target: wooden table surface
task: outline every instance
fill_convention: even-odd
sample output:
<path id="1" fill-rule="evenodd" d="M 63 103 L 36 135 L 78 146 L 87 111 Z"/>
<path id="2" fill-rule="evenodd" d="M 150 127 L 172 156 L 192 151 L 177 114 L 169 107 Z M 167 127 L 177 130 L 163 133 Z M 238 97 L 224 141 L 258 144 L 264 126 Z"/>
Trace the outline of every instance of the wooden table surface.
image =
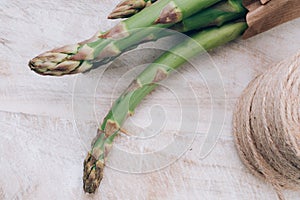
<path id="1" fill-rule="evenodd" d="M 82 189 L 82 163 L 91 142 L 96 133 L 97 125 L 108 110 L 112 102 L 137 72 L 131 68 L 130 64 L 142 61 L 152 62 L 154 56 L 143 52 L 139 54 L 132 53 L 115 62 L 108 68 L 99 80 L 103 68 L 94 70 L 86 74 L 60 77 L 43 77 L 31 71 L 27 65 L 29 59 L 42 52 L 53 48 L 83 40 L 94 34 L 98 29 L 105 30 L 113 26 L 118 21 L 110 21 L 105 17 L 119 0 L 26 0 L 0 0 L 0 199 L 223 199 L 273 199 L 277 197 L 271 186 L 252 176 L 239 159 L 234 144 L 231 126 L 232 114 L 236 100 L 251 79 L 279 61 L 296 53 L 300 48 L 300 19 L 289 22 L 265 33 L 247 40 L 238 40 L 208 53 L 213 61 L 205 60 L 212 63 L 221 81 L 206 80 L 197 73 L 209 74 L 211 69 L 202 59 L 195 59 L 196 65 L 183 67 L 178 73 L 184 77 L 185 85 L 194 92 L 189 94 L 183 87 L 173 95 L 172 88 L 160 87 L 148 97 L 138 108 L 134 117 L 126 122 L 125 127 L 133 136 L 122 136 L 118 137 L 100 188 L 95 195 L 85 195 Z M 175 95 L 184 96 L 181 101 L 187 110 L 185 117 L 191 117 L 184 123 L 189 128 L 197 123 L 194 133 L 188 131 L 180 140 L 172 140 L 178 132 L 178 125 L 181 115 Z M 160 125 L 159 121 L 164 121 L 163 127 L 156 135 L 139 140 L 144 128 L 150 130 L 149 124 Z M 285 191 L 286 199 L 299 199 L 300 192 Z M 159 162 L 154 165 L 151 159 L 143 157 L 145 152 L 155 155 Z M 182 86 L 178 75 L 170 78 L 174 87 Z M 175 141 L 179 151 L 174 150 L 166 151 L 162 150 Z M 219 90 L 222 95 L 212 98 L 211 94 Z M 203 149 L 207 142 L 214 145 Z M 126 156 L 122 156 L 117 150 L 124 152 Z M 213 134 L 211 141 L 207 133 Z M 222 128 L 215 132 L 214 127 Z M 193 115 L 197 111 L 200 115 Z M 179 148 L 181 144 L 186 148 Z M 209 154 L 204 157 L 205 151 Z"/>

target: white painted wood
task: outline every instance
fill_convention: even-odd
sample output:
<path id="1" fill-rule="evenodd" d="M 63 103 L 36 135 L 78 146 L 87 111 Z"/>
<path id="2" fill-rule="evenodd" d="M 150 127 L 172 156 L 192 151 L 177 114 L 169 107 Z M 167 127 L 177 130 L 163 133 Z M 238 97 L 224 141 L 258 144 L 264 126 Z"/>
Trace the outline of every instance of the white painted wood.
<path id="1" fill-rule="evenodd" d="M 116 62 L 105 73 L 96 89 L 95 82 L 101 73 L 101 68 L 80 76 L 42 77 L 29 70 L 27 66 L 28 59 L 48 49 L 86 39 L 99 29 L 105 30 L 117 23 L 104 18 L 118 1 L 98 0 L 66 0 L 40 1 L 0 0 L 0 199 L 274 199 L 276 195 L 270 186 L 252 176 L 240 161 L 235 149 L 231 129 L 232 112 L 236 100 L 249 81 L 268 67 L 300 49 L 300 19 L 288 23 L 246 41 L 239 40 L 214 50 L 210 55 L 221 74 L 224 84 L 225 98 L 217 98 L 218 112 L 226 114 L 224 124 L 211 120 L 211 111 L 212 105 L 208 89 L 205 83 L 192 66 L 187 66 L 179 71 L 193 88 L 196 98 L 187 95 L 184 103 L 189 114 L 193 115 L 195 99 L 200 111 L 199 125 L 196 130 L 196 136 L 192 133 L 179 133 L 178 145 L 189 141 L 190 137 L 195 136 L 195 141 L 185 154 L 173 164 L 155 172 L 134 174 L 121 172 L 110 167 L 106 167 L 104 179 L 98 192 L 93 196 L 85 195 L 82 190 L 82 163 L 91 141 L 95 135 L 97 124 L 104 116 L 113 100 L 132 78 L 132 74 L 123 75 L 131 68 L 130 63 L 137 63 L 141 60 L 151 62 L 152 56 L 144 53 L 136 58 L 131 54 Z M 153 107 L 151 116 L 150 107 L 158 104 L 165 110 L 167 119 L 163 131 L 156 137 L 142 141 L 129 138 L 123 135 L 117 139 L 114 150 L 121 149 L 135 153 L 152 152 L 161 146 L 169 144 L 178 125 L 178 103 L 167 88 L 159 88 L 147 98 L 137 110 L 135 116 L 124 125 L 133 135 L 140 136 L 141 130 L 137 125 L 142 127 L 151 124 L 151 117 L 161 117 L 161 113 Z M 132 171 L 138 169 L 142 171 L 152 164 L 146 160 L 133 160 L 129 157 L 120 157 L 117 151 L 113 151 L 108 165 Z M 206 158 L 200 159 L 201 146 L 212 123 L 212 126 L 223 125 L 221 135 L 211 153 Z M 162 159 L 171 160 L 177 157 L 176 150 L 159 154 Z M 285 191 L 286 199 L 299 199 L 300 192 Z M 204 62 L 198 59 L 196 69 L 205 72 Z M 173 85 L 178 83 L 179 76 L 170 77 Z M 219 89 L 220 83 L 211 83 L 211 88 Z M 122 75 L 121 83 L 117 84 Z M 191 118 L 189 125 L 193 125 Z"/>

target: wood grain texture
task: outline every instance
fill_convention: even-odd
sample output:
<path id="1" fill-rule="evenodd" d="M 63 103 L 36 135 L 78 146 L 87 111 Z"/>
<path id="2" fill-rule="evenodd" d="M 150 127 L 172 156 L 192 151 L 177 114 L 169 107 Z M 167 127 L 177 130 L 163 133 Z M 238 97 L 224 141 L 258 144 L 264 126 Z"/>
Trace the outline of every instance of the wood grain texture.
<path id="1" fill-rule="evenodd" d="M 215 98 L 218 111 L 225 114 L 225 122 L 212 120 L 212 103 L 209 89 L 204 79 L 200 77 L 196 70 L 206 73 L 205 63 L 200 59 L 196 60 L 197 65 L 192 67 L 187 65 L 178 72 L 187 79 L 188 84 L 194 91 L 194 96 L 184 98 L 186 112 L 192 116 L 195 104 L 200 112 L 196 134 L 186 132 L 179 144 L 191 136 L 196 136 L 192 145 L 177 161 L 160 170 L 147 173 L 127 173 L 114 169 L 122 163 L 129 171 L 138 167 L 143 172 L 147 166 L 139 165 L 140 159 L 128 164 L 130 158 L 122 157 L 117 153 L 110 155 L 111 167 L 107 167 L 101 187 L 94 196 L 85 195 L 82 190 L 82 163 L 91 142 L 96 133 L 97 124 L 104 116 L 113 101 L 138 71 L 131 71 L 130 63 L 151 62 L 156 54 L 141 53 L 137 58 L 132 53 L 117 61 L 106 71 L 100 82 L 96 83 L 103 69 L 97 69 L 86 74 L 77 76 L 53 77 L 42 77 L 29 70 L 27 63 L 30 58 L 46 50 L 88 38 L 96 32 L 100 26 L 103 31 L 117 22 L 107 20 L 106 16 L 118 1 L 98 0 L 64 0 L 42 1 L 0 0 L 0 199 L 275 199 L 275 193 L 270 186 L 252 176 L 240 161 L 235 150 L 231 128 L 232 111 L 237 98 L 250 80 L 273 64 L 294 53 L 300 49 L 300 19 L 287 23 L 267 32 L 244 41 L 239 40 L 212 51 L 210 55 L 222 78 L 226 97 Z M 168 88 L 160 87 L 143 101 L 136 111 L 136 115 L 125 124 L 125 128 L 133 134 L 138 136 L 143 127 L 147 127 L 153 118 L 159 118 L 161 113 L 156 113 L 154 107 L 158 105 L 163 108 L 167 118 L 165 126 L 158 136 L 146 141 L 134 140 L 122 135 L 116 141 L 115 148 L 134 153 L 152 152 L 162 144 L 168 144 L 178 126 L 178 101 Z M 214 126 L 219 125 L 223 128 L 215 146 L 208 156 L 201 159 L 199 153 L 207 135 L 210 125 Z M 285 191 L 286 199 L 299 199 L 300 192 Z M 160 154 L 161 158 L 170 159 L 179 155 L 175 153 Z M 178 84 L 178 76 L 174 76 L 169 78 L 173 85 Z M 220 83 L 210 82 L 211 89 L 219 89 Z M 188 124 L 192 124 L 193 117 Z"/>

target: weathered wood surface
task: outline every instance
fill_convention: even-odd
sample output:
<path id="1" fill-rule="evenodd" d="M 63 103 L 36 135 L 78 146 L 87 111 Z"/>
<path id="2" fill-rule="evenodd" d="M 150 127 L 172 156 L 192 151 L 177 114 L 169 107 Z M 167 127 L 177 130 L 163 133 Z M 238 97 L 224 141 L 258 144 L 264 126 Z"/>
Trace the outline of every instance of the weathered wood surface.
<path id="1" fill-rule="evenodd" d="M 207 157 L 201 158 L 199 154 L 209 126 L 221 125 L 211 119 L 211 100 L 205 82 L 188 66 L 180 71 L 186 78 L 194 90 L 200 114 L 199 126 L 197 128 L 194 142 L 187 152 L 175 162 L 160 170 L 148 173 L 127 173 L 107 167 L 105 171 L 105 176 L 100 189 L 94 196 L 85 195 L 82 190 L 82 163 L 89 145 L 95 134 L 97 123 L 109 108 L 112 101 L 130 80 L 130 76 L 124 78 L 122 84 L 115 85 L 126 70 L 130 69 L 128 58 L 134 59 L 132 55 L 125 59 L 123 68 L 116 63 L 114 67 L 106 72 L 102 83 L 93 91 L 79 82 L 85 79 L 87 86 L 93 86 L 101 68 L 84 75 L 63 77 L 43 77 L 31 72 L 27 66 L 28 60 L 40 52 L 59 46 L 88 38 L 100 27 L 105 30 L 117 22 L 104 18 L 118 1 L 98 0 L 66 0 L 40 1 L 0 0 L 0 6 L 0 199 L 274 199 L 276 195 L 273 189 L 268 185 L 252 176 L 240 161 L 235 149 L 231 129 L 231 116 L 237 98 L 250 80 L 269 66 L 296 52 L 300 47 L 300 19 L 288 23 L 246 41 L 236 41 L 210 53 L 211 57 L 219 70 L 223 80 L 226 97 L 218 99 L 220 113 L 225 112 L 226 116 L 221 134 L 213 149 Z M 154 105 L 161 105 L 173 121 L 167 120 L 165 128 L 157 139 L 147 143 L 139 142 L 123 136 L 119 137 L 116 143 L 116 148 L 137 153 L 154 150 L 158 144 L 167 144 L 177 125 L 178 105 L 168 90 L 164 88 L 160 88 L 146 99 L 138 109 L 134 118 L 124 126 L 131 132 L 138 136 L 136 125 L 145 126 L 152 121 L 148 110 Z M 121 166 L 118 160 L 125 165 L 125 170 L 135 170 L 138 162 L 128 166 L 127 158 L 112 154 L 110 158 L 113 166 Z M 299 199 L 300 192 L 285 191 L 286 199 Z M 160 154 L 165 160 L 175 156 L 171 154 Z M 142 55 L 136 60 L 147 59 L 151 61 L 151 56 Z M 190 104 L 195 98 L 184 98 L 185 104 Z M 201 71 L 201 62 L 197 60 L 198 64 L 197 68 Z M 193 103 L 188 113 L 193 113 Z M 210 87 L 218 88 L 220 83 Z M 154 112 L 152 117 L 160 117 Z M 88 97 L 90 91 L 95 92 Z"/>

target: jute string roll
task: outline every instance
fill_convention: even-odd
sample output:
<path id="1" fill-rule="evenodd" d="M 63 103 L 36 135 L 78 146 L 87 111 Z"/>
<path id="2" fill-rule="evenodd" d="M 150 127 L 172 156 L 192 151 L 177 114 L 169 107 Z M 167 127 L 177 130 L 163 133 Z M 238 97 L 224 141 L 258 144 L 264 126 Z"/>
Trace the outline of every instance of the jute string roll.
<path id="1" fill-rule="evenodd" d="M 300 51 L 297 55 L 276 65 L 254 79 L 243 92 L 237 103 L 233 121 L 233 131 L 237 148 L 241 159 L 253 174 L 265 180 L 274 186 L 277 192 L 279 199 L 285 199 L 281 193 L 282 189 L 300 189 Z"/>

